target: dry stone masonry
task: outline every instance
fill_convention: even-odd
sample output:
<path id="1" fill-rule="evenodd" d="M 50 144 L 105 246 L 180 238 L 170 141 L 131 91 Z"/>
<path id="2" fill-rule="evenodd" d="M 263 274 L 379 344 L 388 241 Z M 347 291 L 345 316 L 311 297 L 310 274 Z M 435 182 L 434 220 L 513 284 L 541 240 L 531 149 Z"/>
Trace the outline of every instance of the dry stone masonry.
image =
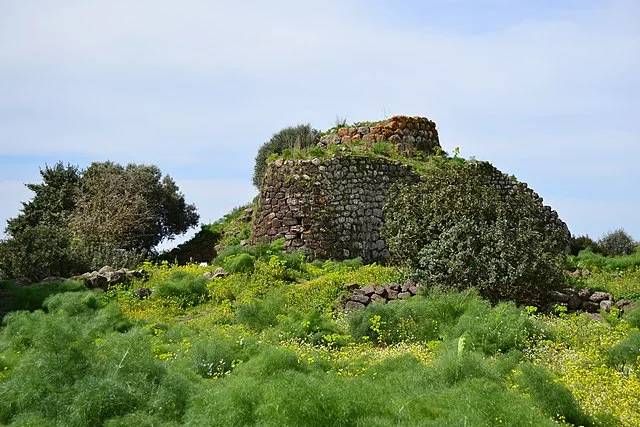
<path id="1" fill-rule="evenodd" d="M 394 183 L 403 182 L 408 184 L 420 182 L 421 178 L 410 166 L 388 158 L 346 153 L 329 158 L 306 160 L 276 160 L 268 164 L 255 212 L 253 243 L 263 240 L 270 242 L 279 238 L 285 238 L 287 251 L 301 250 L 320 259 L 342 259 L 360 257 L 366 262 L 389 258 L 390 253 L 380 233 L 384 222 L 383 209 L 389 189 Z M 409 156 L 420 152 L 431 154 L 440 148 L 435 123 L 425 118 L 396 116 L 388 120 L 367 126 L 338 128 L 337 132 L 323 136 L 318 143 L 322 146 L 351 143 L 359 140 L 369 144 L 385 140 L 398 146 L 400 152 Z M 541 204 L 550 225 L 562 227 L 569 237 L 568 227 L 550 207 L 544 206 L 540 197 L 524 183 L 519 183 L 487 162 L 471 161 L 470 166 L 478 169 L 488 185 L 496 187 L 505 192 L 526 192 Z"/>
<path id="2" fill-rule="evenodd" d="M 367 261 L 388 258 L 389 254 L 386 244 L 380 235 L 383 219 L 382 209 L 388 190 L 393 183 L 400 181 L 411 183 L 420 180 L 410 167 L 388 159 L 353 156 L 337 156 L 331 159 L 295 160 L 276 160 L 268 165 L 257 207 L 254 225 L 254 241 L 265 239 L 269 242 L 284 236 L 287 250 L 302 250 L 321 259 L 340 259 L 360 257 Z"/>
<path id="3" fill-rule="evenodd" d="M 335 133 L 330 133 L 321 137 L 318 144 L 323 147 L 339 144 L 348 144 L 359 141 L 370 147 L 377 142 L 388 142 L 397 146 L 400 153 L 408 157 L 420 152 L 432 153 L 440 147 L 436 123 L 426 118 L 420 117 L 395 116 L 387 120 L 366 125 L 338 128 Z"/>

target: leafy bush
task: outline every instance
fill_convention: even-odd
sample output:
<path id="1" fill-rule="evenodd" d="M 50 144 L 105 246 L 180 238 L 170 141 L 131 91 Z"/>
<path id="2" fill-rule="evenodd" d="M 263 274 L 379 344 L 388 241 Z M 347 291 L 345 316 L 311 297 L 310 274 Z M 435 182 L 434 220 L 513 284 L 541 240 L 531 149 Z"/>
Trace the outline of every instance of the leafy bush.
<path id="1" fill-rule="evenodd" d="M 576 256 L 583 250 L 590 249 L 594 252 L 600 253 L 602 250 L 598 244 L 592 239 L 587 235 L 583 235 L 576 237 L 571 235 L 570 244 L 570 254 Z"/>
<path id="2" fill-rule="evenodd" d="M 156 298 L 174 299 L 177 300 L 179 305 L 184 308 L 201 303 L 208 292 L 206 284 L 207 280 L 204 276 L 200 275 L 191 274 L 181 270 L 173 271 L 165 281 L 159 283 L 156 287 L 152 295 Z"/>
<path id="3" fill-rule="evenodd" d="M 225 270 L 231 273 L 249 273 L 253 271 L 255 263 L 255 258 L 247 253 L 239 253 L 239 254 L 228 256 L 224 259 L 223 266 Z"/>
<path id="4" fill-rule="evenodd" d="M 52 276 L 60 276 L 67 277 L 76 273 L 82 268 L 71 248 L 69 234 L 59 228 L 46 225 L 27 226 L 8 240 L 0 241 L 0 277 L 4 276 L 5 278 L 26 277 L 32 280 L 37 281 Z"/>
<path id="5" fill-rule="evenodd" d="M 266 172 L 267 160 L 271 154 L 282 154 L 285 149 L 304 149 L 315 144 L 318 135 L 318 131 L 314 129 L 309 124 L 305 124 L 294 127 L 287 127 L 274 134 L 269 141 L 263 144 L 258 151 L 255 161 L 254 172 L 252 182 L 258 188 L 260 188 L 264 176 Z"/>
<path id="6" fill-rule="evenodd" d="M 630 255 L 635 251 L 636 245 L 631 236 L 622 229 L 618 229 L 608 233 L 599 240 L 598 244 L 606 255 L 613 256 Z"/>
<path id="7" fill-rule="evenodd" d="M 384 210 L 386 221 L 383 232 L 394 259 L 405 264 L 415 277 L 428 286 L 440 285 L 455 289 L 477 287 L 482 295 L 491 300 L 510 299 L 523 302 L 539 299 L 545 292 L 562 286 L 564 253 L 568 243 L 564 228 L 549 222 L 543 206 L 535 194 L 524 190 L 510 192 L 502 191 L 486 183 L 495 170 L 489 163 L 470 163 L 457 166 L 451 164 L 429 171 L 421 183 L 414 185 L 399 185 L 391 190 Z"/>

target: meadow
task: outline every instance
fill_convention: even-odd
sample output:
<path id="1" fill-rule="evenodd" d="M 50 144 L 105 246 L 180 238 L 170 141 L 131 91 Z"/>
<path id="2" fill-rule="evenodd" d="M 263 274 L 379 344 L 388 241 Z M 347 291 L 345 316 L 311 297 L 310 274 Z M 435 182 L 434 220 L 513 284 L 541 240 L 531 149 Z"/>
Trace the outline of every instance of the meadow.
<path id="1" fill-rule="evenodd" d="M 213 266 L 145 263 L 151 279 L 110 288 L 107 292 L 90 291 L 72 280 L 23 287 L 8 281 L 2 283 L 5 318 L 0 337 L 0 423 L 19 426 L 292 425 L 383 426 L 390 425 L 454 426 L 525 425 L 640 425 L 640 375 L 637 367 L 640 353 L 640 310 L 596 316 L 584 313 L 539 313 L 536 309 L 505 302 L 493 305 L 473 291 L 445 292 L 436 288 L 422 289 L 418 296 L 385 304 L 373 304 L 361 311 L 346 314 L 335 300 L 346 293 L 349 284 L 365 285 L 401 281 L 404 273 L 396 266 L 362 265 L 361 260 L 307 262 L 301 254 L 282 254 L 278 243 L 250 250 L 236 246 L 219 255 Z M 588 277 L 567 277 L 567 284 L 577 288 L 587 286 L 611 292 L 616 298 L 636 297 L 640 291 L 640 268 L 636 264 L 623 270 L 596 266 Z M 202 274 L 213 271 L 220 264 L 232 274 L 209 281 Z M 142 286 L 154 289 L 152 296 L 139 300 L 134 291 Z"/>

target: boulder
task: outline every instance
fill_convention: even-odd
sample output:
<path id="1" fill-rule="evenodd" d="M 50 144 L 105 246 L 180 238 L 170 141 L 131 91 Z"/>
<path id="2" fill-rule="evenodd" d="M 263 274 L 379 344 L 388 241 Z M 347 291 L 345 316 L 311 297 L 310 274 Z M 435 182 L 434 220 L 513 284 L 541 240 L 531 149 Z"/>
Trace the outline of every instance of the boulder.
<path id="1" fill-rule="evenodd" d="M 600 309 L 606 311 L 604 312 L 609 312 L 614 305 L 614 302 L 611 300 L 601 300 L 599 304 Z"/>
<path id="2" fill-rule="evenodd" d="M 354 293 L 351 297 L 351 299 L 349 300 L 361 303 L 365 305 L 369 304 L 369 303 L 371 300 L 369 296 L 362 294 L 356 294 Z"/>
<path id="3" fill-rule="evenodd" d="M 610 301 L 614 299 L 613 298 L 611 294 L 606 292 L 593 292 L 593 294 L 589 297 L 589 301 L 597 303 L 600 303 L 601 301 L 608 300 Z"/>
<path id="4" fill-rule="evenodd" d="M 349 300 L 346 304 L 345 307 L 345 311 L 347 311 L 347 312 L 360 310 L 365 308 L 365 305 L 359 302 Z"/>

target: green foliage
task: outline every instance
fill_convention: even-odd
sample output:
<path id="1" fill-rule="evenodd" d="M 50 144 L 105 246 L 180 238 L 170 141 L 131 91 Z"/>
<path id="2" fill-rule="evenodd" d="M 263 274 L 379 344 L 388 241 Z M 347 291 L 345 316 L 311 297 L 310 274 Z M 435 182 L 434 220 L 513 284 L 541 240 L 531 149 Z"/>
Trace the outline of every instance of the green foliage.
<path id="1" fill-rule="evenodd" d="M 111 162 L 94 162 L 84 171 L 82 179 L 82 191 L 71 219 L 70 226 L 78 240 L 77 245 L 96 246 L 138 250 L 149 250 L 165 239 L 170 239 L 196 225 L 199 218 L 195 206 L 186 204 L 184 197 L 171 177 L 162 175 L 161 171 L 155 166 L 130 164 L 125 167 Z"/>
<path id="2" fill-rule="evenodd" d="M 563 229 L 547 223 L 543 206 L 534 195 L 525 191 L 503 192 L 486 184 L 487 175 L 493 173 L 490 164 L 474 163 L 455 166 L 450 164 L 430 171 L 420 184 L 405 186 L 397 186 L 392 189 L 384 209 L 386 220 L 383 232 L 394 259 L 405 264 L 414 276 L 428 286 L 441 285 L 448 288 L 463 289 L 476 286 L 483 296 L 493 301 L 504 299 L 523 301 L 533 300 L 546 291 L 560 287 L 563 282 L 562 266 L 567 239 Z"/>
<path id="3" fill-rule="evenodd" d="M 69 165 L 65 166 L 61 161 L 52 167 L 45 165 L 44 169 L 40 169 L 42 183 L 36 184 L 32 183 L 26 184 L 27 188 L 35 193 L 33 197 L 29 202 L 23 202 L 20 214 L 16 217 L 9 220 L 6 231 L 10 236 L 15 237 L 30 227 L 45 225 L 52 228 L 64 228 L 67 223 L 69 216 L 75 209 L 80 190 L 81 180 L 81 172 L 77 166 Z"/>
<path id="4" fill-rule="evenodd" d="M 285 295 L 281 292 L 271 292 L 261 298 L 256 298 L 247 303 L 240 305 L 237 309 L 235 317 L 236 322 L 244 324 L 254 330 L 260 331 L 277 324 L 279 316 L 286 312 L 286 302 Z"/>
<path id="5" fill-rule="evenodd" d="M 571 268 L 610 270 L 623 270 L 636 267 L 640 267 L 640 248 L 633 253 L 628 255 L 614 256 L 607 256 L 594 252 L 589 247 L 579 252 L 577 256 L 568 257 L 567 266 Z"/>
<path id="6" fill-rule="evenodd" d="M 206 297 L 208 293 L 205 276 L 197 275 L 178 270 L 173 272 L 168 278 L 157 285 L 152 296 L 159 298 L 173 300 L 177 301 L 178 305 L 183 308 L 196 305 L 202 302 Z"/>
<path id="7" fill-rule="evenodd" d="M 487 354 L 505 353 L 515 349 L 522 349 L 535 334 L 542 332 L 526 315 L 523 311 L 510 304 L 503 303 L 493 307 L 486 301 L 479 298 L 475 292 L 453 293 L 433 292 L 424 297 L 416 297 L 403 301 L 393 301 L 387 304 L 371 304 L 366 309 L 352 313 L 349 317 L 350 330 L 353 337 L 361 339 L 366 338 L 381 345 L 389 345 L 403 341 L 426 342 L 434 340 L 457 340 L 462 337 L 469 349 Z"/>
<path id="8" fill-rule="evenodd" d="M 592 251 L 600 253 L 602 250 L 596 242 L 587 235 L 583 235 L 581 236 L 571 236 L 570 241 L 570 255 L 576 256 L 582 251 L 586 249 L 590 249 Z"/>
<path id="9" fill-rule="evenodd" d="M 52 276 L 69 276 L 76 272 L 81 264 L 71 249 L 70 236 L 63 229 L 46 225 L 38 225 L 34 226 L 28 226 L 15 233 L 13 237 L 0 242 L 0 278 L 25 277 L 35 281 Z"/>
<path id="10" fill-rule="evenodd" d="M 615 256 L 630 255 L 635 251 L 637 246 L 631 236 L 622 229 L 618 229 L 608 233 L 599 240 L 598 243 L 599 247 L 603 250 L 604 254 L 611 256 Z"/>
<path id="11" fill-rule="evenodd" d="M 125 167 L 111 162 L 95 162 L 82 172 L 75 166 L 65 166 L 61 163 L 41 170 L 42 183 L 25 185 L 35 193 L 31 201 L 24 203 L 20 215 L 8 221 L 7 231 L 10 237 L 0 243 L 0 277 L 12 277 L 25 276 L 35 280 L 50 276 L 67 276 L 107 265 L 114 267 L 131 267 L 141 261 L 153 247 L 166 238 L 170 239 L 198 223 L 198 217 L 194 205 L 187 205 L 175 182 L 168 176 L 163 177 L 158 167 L 132 164 Z"/>
<path id="12" fill-rule="evenodd" d="M 232 273 L 249 273 L 253 271 L 255 263 L 255 258 L 247 253 L 241 253 L 237 254 L 228 256 L 224 259 L 223 266 L 226 271 Z"/>
<path id="13" fill-rule="evenodd" d="M 217 256 L 215 247 L 221 239 L 222 234 L 218 226 L 214 225 L 202 225 L 200 231 L 188 241 L 167 252 L 163 253 L 158 257 L 158 261 L 163 261 L 176 262 L 180 265 L 184 265 L 190 262 L 210 262 Z"/>
<path id="14" fill-rule="evenodd" d="M 0 292 L 3 296 L 0 300 L 0 318 L 12 311 L 24 310 L 33 311 L 43 308 L 43 303 L 47 297 L 59 293 L 85 291 L 86 287 L 80 282 L 69 280 L 62 280 L 60 281 L 38 283 L 22 286 L 12 281 L 4 281 L 0 282 Z"/>
<path id="15" fill-rule="evenodd" d="M 389 156 L 396 152 L 397 155 L 397 147 L 393 144 L 386 141 L 375 142 L 372 146 L 372 150 L 375 154 Z"/>
<path id="16" fill-rule="evenodd" d="M 258 151 L 255 161 L 254 172 L 252 182 L 259 189 L 266 171 L 266 161 L 272 153 L 282 154 L 284 150 L 300 149 L 304 149 L 315 144 L 319 132 L 313 128 L 308 124 L 291 127 L 285 128 L 274 134 L 269 141 L 263 144 Z"/>

